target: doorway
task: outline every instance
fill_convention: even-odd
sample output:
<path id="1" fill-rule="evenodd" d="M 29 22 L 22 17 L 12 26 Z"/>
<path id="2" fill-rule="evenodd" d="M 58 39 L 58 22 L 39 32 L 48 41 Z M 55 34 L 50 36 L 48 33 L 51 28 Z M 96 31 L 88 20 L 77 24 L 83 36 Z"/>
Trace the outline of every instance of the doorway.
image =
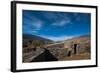
<path id="1" fill-rule="evenodd" d="M 77 54 L 77 44 L 74 44 L 74 54 Z"/>

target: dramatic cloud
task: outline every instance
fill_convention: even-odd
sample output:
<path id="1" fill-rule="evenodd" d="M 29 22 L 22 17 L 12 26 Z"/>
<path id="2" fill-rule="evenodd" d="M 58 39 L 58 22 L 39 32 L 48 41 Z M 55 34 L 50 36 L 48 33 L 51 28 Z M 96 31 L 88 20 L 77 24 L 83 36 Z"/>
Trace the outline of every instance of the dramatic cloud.
<path id="1" fill-rule="evenodd" d="M 51 25 L 58 26 L 62 26 L 73 23 L 71 22 L 71 18 L 67 15 L 69 14 L 58 12 L 60 13 L 56 12 L 54 13 L 50 12 L 47 12 L 49 13 L 45 13 L 44 16 L 46 19 L 51 20 L 53 20 L 51 22 L 52 24 Z"/>
<path id="2" fill-rule="evenodd" d="M 23 10 L 23 33 L 26 34 L 38 35 L 42 37 L 50 39 L 56 41 L 64 40 L 69 39 L 73 37 L 75 37 L 75 35 L 86 34 L 90 33 L 91 31 L 91 14 L 89 13 L 83 13 L 67 12 L 62 12 L 46 11 L 37 11 L 27 10 Z"/>
<path id="3" fill-rule="evenodd" d="M 23 31 L 29 33 L 37 33 L 42 27 L 43 23 L 44 22 L 39 19 L 33 16 L 25 15 L 24 16 L 23 20 L 24 22 Z"/>
<path id="4" fill-rule="evenodd" d="M 71 21 L 69 20 L 62 20 L 55 22 L 51 25 L 59 26 L 63 26 L 71 23 Z"/>
<path id="5" fill-rule="evenodd" d="M 34 30 L 40 30 L 42 26 L 42 21 L 38 20 L 34 21 L 32 21 L 32 25 L 31 23 L 32 27 L 34 27 Z"/>

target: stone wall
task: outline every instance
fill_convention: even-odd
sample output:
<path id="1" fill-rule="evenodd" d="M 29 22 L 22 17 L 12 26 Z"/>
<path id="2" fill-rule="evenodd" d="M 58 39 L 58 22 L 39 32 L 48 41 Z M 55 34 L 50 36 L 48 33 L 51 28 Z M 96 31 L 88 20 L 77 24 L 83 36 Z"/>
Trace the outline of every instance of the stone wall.
<path id="1" fill-rule="evenodd" d="M 41 59 L 41 54 L 44 53 L 45 55 L 45 50 L 46 49 L 56 58 L 59 60 L 63 60 L 63 58 L 72 56 L 72 55 L 84 53 L 90 53 L 90 42 L 85 43 L 71 42 L 65 42 L 67 43 L 63 42 L 65 43 L 51 45 L 51 46 L 43 48 L 36 48 L 36 50 L 33 49 L 35 48 L 27 48 L 25 49 L 24 47 L 23 53 L 23 62 L 30 62 L 35 59 L 35 58 L 39 56 Z M 75 43 L 77 45 L 75 48 Z M 28 52 L 24 52 L 25 50 Z"/>

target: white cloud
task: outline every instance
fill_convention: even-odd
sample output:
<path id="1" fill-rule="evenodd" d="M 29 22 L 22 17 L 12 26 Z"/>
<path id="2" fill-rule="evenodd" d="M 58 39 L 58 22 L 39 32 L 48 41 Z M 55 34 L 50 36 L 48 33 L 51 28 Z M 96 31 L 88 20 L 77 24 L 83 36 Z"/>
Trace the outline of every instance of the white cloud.
<path id="1" fill-rule="evenodd" d="M 73 37 L 71 36 L 61 36 L 57 37 L 47 37 L 50 39 L 56 41 L 60 41 L 70 39 Z"/>
<path id="2" fill-rule="evenodd" d="M 33 21 L 33 23 L 32 24 L 35 29 L 40 29 L 42 26 L 42 21 L 36 20 L 38 21 Z"/>
<path id="3" fill-rule="evenodd" d="M 73 37 L 71 36 L 62 36 L 58 37 L 49 37 L 49 39 L 56 41 L 60 41 L 70 39 Z"/>
<path id="4" fill-rule="evenodd" d="M 36 30 L 31 31 L 34 33 L 35 33 L 39 32 Z"/>
<path id="5" fill-rule="evenodd" d="M 63 26 L 69 24 L 71 24 L 71 22 L 68 18 L 68 20 L 61 20 L 53 23 L 52 25 L 57 26 Z"/>
<path id="6" fill-rule="evenodd" d="M 60 36 L 51 36 L 39 35 L 42 37 L 55 41 L 61 41 L 73 38 L 74 37 L 76 36 L 66 36 L 68 35 Z"/>

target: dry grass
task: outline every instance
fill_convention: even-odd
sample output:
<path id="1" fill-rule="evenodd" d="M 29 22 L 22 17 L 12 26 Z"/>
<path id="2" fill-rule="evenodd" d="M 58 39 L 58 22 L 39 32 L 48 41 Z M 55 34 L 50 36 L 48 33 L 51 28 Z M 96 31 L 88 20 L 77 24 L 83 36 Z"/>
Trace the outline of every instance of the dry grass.
<path id="1" fill-rule="evenodd" d="M 65 60 L 63 61 L 67 60 L 84 60 L 91 59 L 91 57 L 90 53 L 85 53 L 83 54 L 73 55 L 69 57 L 66 57 L 61 60 Z"/>

